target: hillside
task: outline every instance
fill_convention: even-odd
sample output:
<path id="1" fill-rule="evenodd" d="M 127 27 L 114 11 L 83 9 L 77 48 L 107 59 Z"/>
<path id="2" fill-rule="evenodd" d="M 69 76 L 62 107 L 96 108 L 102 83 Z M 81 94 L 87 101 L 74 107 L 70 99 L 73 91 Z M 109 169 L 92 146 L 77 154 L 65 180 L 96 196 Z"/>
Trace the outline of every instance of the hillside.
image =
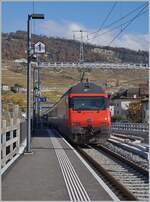
<path id="1" fill-rule="evenodd" d="M 89 81 L 94 82 L 99 85 L 102 85 L 107 90 L 113 92 L 115 92 L 121 88 L 123 88 L 127 89 L 131 87 L 137 87 L 141 83 L 146 83 L 148 80 L 148 70 L 117 70 L 115 71 L 111 70 L 107 71 L 99 69 L 91 70 L 93 71 L 85 73 L 85 78 L 89 78 Z M 62 72 L 57 72 L 45 69 L 41 69 L 40 74 L 41 84 L 42 94 L 48 97 L 49 101 L 53 101 L 54 102 L 59 99 L 60 96 L 71 86 L 80 81 L 80 72 L 76 69 L 72 69 L 70 72 L 70 68 L 68 68 L 61 71 Z M 4 83 L 8 85 L 8 86 L 12 86 L 16 84 L 16 83 L 24 87 L 26 87 L 26 69 L 21 70 L 23 71 L 18 72 L 14 70 L 14 68 L 10 68 L 10 66 L 12 67 L 13 63 L 9 63 L 11 64 L 8 64 L 8 69 L 2 69 L 2 83 Z"/>
<path id="2" fill-rule="evenodd" d="M 26 58 L 26 32 L 20 31 L 15 33 L 3 34 L 2 35 L 2 82 L 10 87 L 16 84 L 18 84 L 25 88 L 26 88 L 26 66 L 22 65 L 21 67 L 16 64 L 13 60 L 20 58 Z M 116 70 L 108 70 L 94 69 L 90 72 L 86 73 L 85 78 L 88 78 L 89 80 L 105 87 L 107 91 L 115 92 L 121 88 L 137 87 L 141 83 L 146 83 L 148 80 L 148 70 Z M 40 74 L 42 95 L 47 97 L 49 102 L 56 102 L 63 93 L 72 85 L 76 83 L 80 80 L 80 72 L 76 69 L 72 69 L 68 68 L 61 71 L 62 72 L 57 72 L 45 69 L 41 69 Z M 121 48 L 101 47 L 97 47 L 86 43 L 85 52 L 85 57 L 86 61 L 112 62 L 143 63 L 148 63 L 148 52 L 142 51 L 137 52 L 132 50 Z M 41 36 L 33 35 L 34 42 L 41 41 L 45 43 L 46 47 L 47 55 L 43 55 L 42 60 L 46 61 L 55 62 L 74 62 L 78 61 L 79 55 L 79 51 L 80 43 L 76 41 L 57 38 L 49 38 L 45 36 Z M 4 92 L 3 97 L 4 103 L 11 102 L 9 101 L 15 99 L 15 103 L 21 103 L 20 106 L 25 106 L 26 98 L 26 93 L 21 92 L 14 94 L 16 93 Z"/>
<path id="3" fill-rule="evenodd" d="M 85 61 L 90 62 L 105 62 L 116 63 L 120 62 L 125 63 L 148 63 L 148 52 L 140 50 L 138 51 L 122 48 L 103 47 L 91 45 L 92 44 L 85 44 L 84 49 Z M 58 38 L 54 38 L 45 36 L 37 35 L 33 34 L 35 35 L 32 35 L 33 41 L 33 43 L 40 41 L 44 42 L 46 45 L 46 52 L 47 54 L 43 56 L 42 60 L 46 61 L 55 62 L 75 62 L 79 60 L 79 53 L 80 43 L 77 41 Z M 26 56 L 26 46 L 27 36 L 26 32 L 22 31 L 18 31 L 14 33 L 2 33 L 2 57 L 3 61 L 8 60 L 12 60 L 20 58 L 25 58 Z"/>

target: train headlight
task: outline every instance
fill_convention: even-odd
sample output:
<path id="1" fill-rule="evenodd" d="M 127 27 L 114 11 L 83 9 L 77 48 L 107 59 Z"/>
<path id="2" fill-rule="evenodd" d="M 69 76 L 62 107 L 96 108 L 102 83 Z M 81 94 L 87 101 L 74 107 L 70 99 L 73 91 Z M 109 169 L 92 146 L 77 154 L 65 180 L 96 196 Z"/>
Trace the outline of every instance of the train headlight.
<path id="1" fill-rule="evenodd" d="M 88 124 L 92 124 L 92 119 L 90 118 L 88 118 L 87 121 Z"/>

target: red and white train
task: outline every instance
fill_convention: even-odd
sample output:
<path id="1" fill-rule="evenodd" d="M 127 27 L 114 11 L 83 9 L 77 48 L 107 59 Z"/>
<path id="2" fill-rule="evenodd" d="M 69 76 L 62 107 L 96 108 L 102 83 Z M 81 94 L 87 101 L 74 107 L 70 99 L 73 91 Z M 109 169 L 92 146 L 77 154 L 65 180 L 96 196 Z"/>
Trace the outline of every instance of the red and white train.
<path id="1" fill-rule="evenodd" d="M 61 134 L 65 136 L 73 142 L 77 144 L 100 144 L 105 143 L 110 136 L 110 128 L 111 124 L 110 111 L 108 103 L 108 96 L 101 87 L 96 85 L 93 83 L 85 82 L 81 82 L 74 86 L 69 89 L 61 98 L 58 103 L 56 103 L 48 113 L 48 119 L 51 125 L 59 130 Z"/>

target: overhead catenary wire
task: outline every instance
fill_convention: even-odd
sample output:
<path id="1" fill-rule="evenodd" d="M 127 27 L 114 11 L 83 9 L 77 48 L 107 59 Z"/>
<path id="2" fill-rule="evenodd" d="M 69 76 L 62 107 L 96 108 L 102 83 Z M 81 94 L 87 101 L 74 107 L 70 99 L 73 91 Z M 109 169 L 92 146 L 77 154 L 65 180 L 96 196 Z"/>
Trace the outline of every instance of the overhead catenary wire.
<path id="1" fill-rule="evenodd" d="M 122 2 L 120 2 L 120 18 L 122 18 L 123 9 Z M 122 31 L 122 26 L 120 28 Z"/>
<path id="2" fill-rule="evenodd" d="M 113 4 L 110 10 L 104 19 L 102 23 L 100 28 L 98 28 L 98 30 L 94 32 L 88 33 L 87 38 L 88 41 L 89 39 L 89 35 L 94 34 L 98 32 L 100 32 L 104 25 L 106 23 L 110 16 L 116 6 L 118 2 L 117 2 L 113 3 Z M 77 40 L 80 38 L 76 38 Z M 74 39 L 75 39 L 75 38 L 74 37 Z"/>
<path id="3" fill-rule="evenodd" d="M 132 19 L 128 20 L 128 21 L 121 24 L 112 28 L 105 31 L 98 35 L 96 38 L 106 34 L 107 33 L 108 33 L 119 28 L 121 28 L 122 31 L 123 27 L 124 26 L 130 22 L 131 20 Z M 141 12 L 141 15 L 145 13 L 147 12 L 143 12 L 142 14 Z"/>
<path id="4" fill-rule="evenodd" d="M 143 13 L 143 10 L 149 5 L 145 6 L 143 9 L 142 8 L 138 14 L 135 15 L 137 16 L 135 16 L 130 20 L 126 26 L 121 29 L 123 30 L 119 30 L 121 31 L 115 36 L 114 37 L 111 41 L 108 46 L 112 44 L 112 42 L 116 40 L 125 29 L 137 18 L 142 15 L 146 13 L 148 11 L 144 11 Z"/>
<path id="5" fill-rule="evenodd" d="M 127 14 L 118 19 L 104 27 L 104 29 L 108 28 L 107 29 L 115 24 L 116 24 L 126 18 L 133 14 L 137 11 L 138 11 L 142 8 L 143 8 L 148 5 L 147 2 L 143 4 L 142 3 L 142 7 L 141 5 L 127 13 Z M 107 32 L 111 32 L 108 30 L 103 33 L 101 33 L 97 35 L 87 39 L 89 40 L 87 41 L 90 41 L 98 37 L 99 37 Z M 117 27 L 115 27 L 110 30 L 113 30 L 117 28 L 122 27 L 122 25 L 126 24 L 129 20 L 130 21 L 129 19 L 128 21 L 116 26 Z M 101 31 L 102 30 L 98 31 L 97 32 L 97 33 Z"/>
<path id="6" fill-rule="evenodd" d="M 108 13 L 103 21 L 101 26 L 98 30 L 94 32 L 88 33 L 87 38 L 88 41 L 89 39 L 88 35 L 94 34 L 98 32 L 100 32 L 100 30 L 101 30 L 108 19 L 116 6 L 118 2 L 114 2 L 116 3 L 113 3 L 113 5 Z M 73 38 L 74 39 L 75 39 L 74 35 Z M 80 38 L 76 38 L 77 40 Z"/>
<path id="7" fill-rule="evenodd" d="M 121 24 L 114 27 L 103 32 L 96 36 L 97 37 L 91 38 L 93 39 L 97 38 L 107 33 L 117 29 L 121 27 L 122 30 L 122 26 L 127 24 L 131 19 Z M 91 40 L 90 38 L 89 40 Z"/>
<path id="8" fill-rule="evenodd" d="M 101 36 L 107 33 L 119 28 L 120 26 L 121 28 L 121 29 L 118 34 L 118 31 L 116 37 L 112 38 L 114 39 L 112 42 L 112 39 L 110 43 L 109 41 L 109 45 L 106 46 L 109 46 L 116 38 L 117 37 L 131 24 L 134 20 L 133 18 L 124 23 L 118 26 L 114 27 L 114 28 L 104 32 L 99 36 Z M 137 16 L 139 17 L 147 12 L 148 11 L 145 11 L 139 14 L 141 15 Z M 124 27 L 122 27 L 122 25 L 127 25 Z"/>
<path id="9" fill-rule="evenodd" d="M 106 16 L 103 22 L 102 23 L 100 28 L 98 28 L 98 30 L 94 32 L 89 33 L 89 35 L 94 34 L 98 32 L 100 32 L 104 25 L 107 21 L 115 8 L 118 2 L 115 2 L 112 6 L 110 10 Z"/>

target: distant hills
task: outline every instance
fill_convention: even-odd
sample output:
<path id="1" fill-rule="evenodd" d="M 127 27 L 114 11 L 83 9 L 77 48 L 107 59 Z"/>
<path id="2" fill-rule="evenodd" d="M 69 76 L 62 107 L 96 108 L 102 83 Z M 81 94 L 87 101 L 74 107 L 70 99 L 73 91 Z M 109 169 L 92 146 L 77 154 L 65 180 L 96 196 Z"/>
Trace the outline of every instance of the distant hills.
<path id="1" fill-rule="evenodd" d="M 85 61 L 88 62 L 99 62 L 122 63 L 148 63 L 148 53 L 149 52 L 140 50 L 136 51 L 130 49 L 122 48 L 117 48 L 106 46 L 99 46 L 88 44 L 84 44 L 84 53 Z M 46 55 L 42 55 L 42 60 L 46 61 L 55 62 L 75 62 L 79 61 L 79 52 L 80 44 L 78 41 L 70 40 L 59 38 L 50 37 L 39 35 L 34 35 L 36 34 L 32 35 L 33 43 L 33 44 L 38 41 L 40 41 L 46 44 Z M 14 33 L 15 32 L 7 33 L 2 33 L 2 59 L 3 61 L 8 60 L 12 60 L 26 57 L 27 33 L 24 31 L 17 31 Z"/>

